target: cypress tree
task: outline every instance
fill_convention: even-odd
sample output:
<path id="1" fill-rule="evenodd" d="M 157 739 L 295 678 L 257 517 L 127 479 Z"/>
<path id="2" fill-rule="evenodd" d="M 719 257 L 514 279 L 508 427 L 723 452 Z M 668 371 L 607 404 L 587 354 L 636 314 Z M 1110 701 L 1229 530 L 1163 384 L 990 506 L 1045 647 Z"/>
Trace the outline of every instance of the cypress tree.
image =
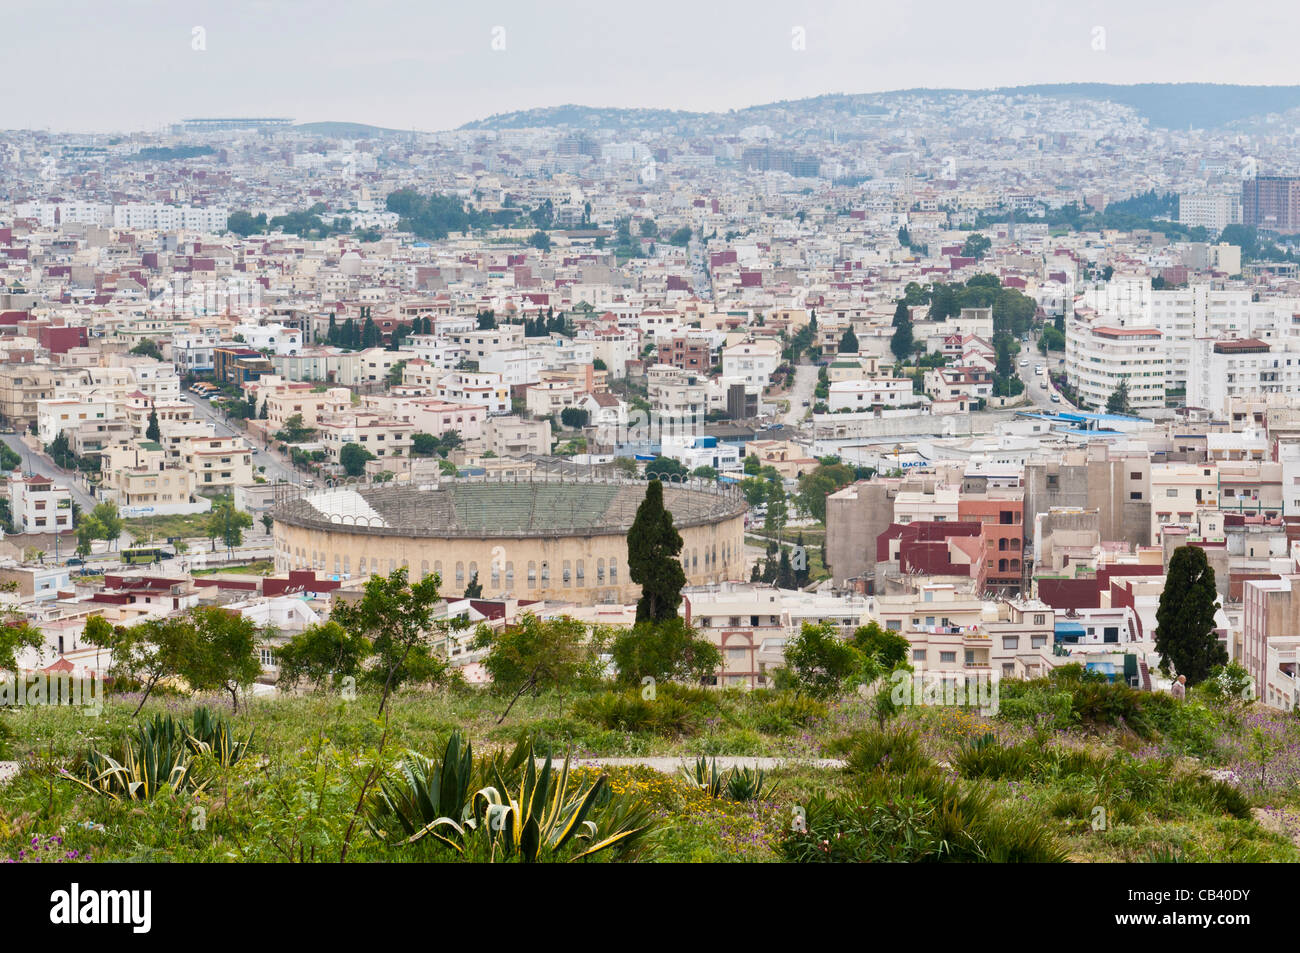
<path id="1" fill-rule="evenodd" d="M 1172 667 L 1176 674 L 1185 676 L 1190 686 L 1205 680 L 1215 666 L 1228 664 L 1227 653 L 1215 635 L 1215 612 L 1219 608 L 1214 570 L 1209 566 L 1204 549 L 1193 546 L 1179 546 L 1170 560 L 1157 612 L 1156 648 L 1160 655 L 1162 668 Z"/>
<path id="2" fill-rule="evenodd" d="M 891 340 L 891 350 L 898 360 L 902 361 L 910 357 L 915 344 L 913 336 L 912 322 L 908 321 L 898 327 Z"/>
<path id="3" fill-rule="evenodd" d="M 783 589 L 796 589 L 796 582 L 788 551 L 783 547 L 781 551 L 776 576 L 776 587 Z"/>
<path id="4" fill-rule="evenodd" d="M 687 581 L 679 556 L 684 542 L 673 524 L 672 516 L 663 504 L 663 484 L 658 480 L 651 480 L 628 535 L 628 563 L 630 578 L 642 586 L 642 594 L 637 606 L 636 622 L 659 621 L 675 618 L 682 599 L 681 590 Z"/>
<path id="5" fill-rule="evenodd" d="M 810 553 L 808 548 L 806 547 L 802 531 L 800 531 L 797 538 L 796 545 L 796 552 L 802 552 L 802 560 L 801 567 L 794 569 L 795 582 L 797 587 L 801 588 L 808 583 L 810 576 Z"/>
<path id="6" fill-rule="evenodd" d="M 838 350 L 842 353 L 857 353 L 859 350 L 859 343 L 851 326 L 846 331 L 841 339 Z"/>
<path id="7" fill-rule="evenodd" d="M 146 438 L 151 441 L 158 442 L 161 436 L 160 428 L 156 410 L 151 410 L 148 426 L 146 432 Z"/>

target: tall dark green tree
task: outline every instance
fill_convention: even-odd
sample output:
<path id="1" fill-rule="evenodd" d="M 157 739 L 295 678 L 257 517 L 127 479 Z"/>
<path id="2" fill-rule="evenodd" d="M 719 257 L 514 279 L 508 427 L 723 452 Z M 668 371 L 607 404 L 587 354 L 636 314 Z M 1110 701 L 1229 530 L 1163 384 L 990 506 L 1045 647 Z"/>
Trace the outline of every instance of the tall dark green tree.
<path id="1" fill-rule="evenodd" d="M 161 434 L 158 418 L 156 411 L 151 409 L 148 425 L 146 431 L 146 439 L 156 442 L 160 440 Z"/>
<path id="2" fill-rule="evenodd" d="M 794 571 L 795 587 L 802 588 L 808 584 L 810 577 L 810 555 L 808 547 L 806 547 L 802 530 L 797 536 L 795 551 L 798 561 L 792 560 L 792 567 Z"/>
<path id="3" fill-rule="evenodd" d="M 1107 400 L 1106 412 L 1112 414 L 1122 414 L 1126 415 L 1131 413 L 1131 406 L 1127 380 L 1122 378 Z"/>
<path id="4" fill-rule="evenodd" d="M 781 589 L 794 589 L 797 585 L 788 550 L 782 547 L 778 564 L 776 580 L 776 586 Z"/>
<path id="5" fill-rule="evenodd" d="M 679 558 L 684 541 L 673 524 L 672 514 L 664 507 L 662 482 L 651 479 L 628 536 L 628 564 L 631 579 L 642 586 L 642 594 L 637 606 L 636 622 L 662 621 L 676 617 L 678 608 L 682 600 L 681 591 L 686 581 L 685 572 Z"/>
<path id="6" fill-rule="evenodd" d="M 859 350 L 859 343 L 851 326 L 846 331 L 842 337 L 838 349 L 840 353 L 857 353 Z"/>
<path id="7" fill-rule="evenodd" d="M 1186 676 L 1189 686 L 1205 680 L 1215 666 L 1228 664 L 1227 653 L 1215 635 L 1215 613 L 1219 606 L 1213 568 L 1209 565 L 1204 549 L 1194 546 L 1179 546 L 1171 557 L 1157 613 L 1156 648 L 1161 657 L 1162 667 L 1172 667 L 1175 674 Z"/>
<path id="8" fill-rule="evenodd" d="M 898 326 L 891 340 L 891 350 L 900 362 L 910 357 L 915 346 L 912 322 L 908 320 Z"/>

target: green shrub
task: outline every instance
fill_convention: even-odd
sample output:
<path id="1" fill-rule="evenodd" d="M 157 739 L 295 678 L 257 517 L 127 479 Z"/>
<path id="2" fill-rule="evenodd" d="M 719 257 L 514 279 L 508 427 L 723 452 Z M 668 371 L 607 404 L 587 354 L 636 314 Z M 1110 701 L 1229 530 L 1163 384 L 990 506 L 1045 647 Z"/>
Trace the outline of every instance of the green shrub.
<path id="1" fill-rule="evenodd" d="M 1142 813 L 1139 807 L 1131 801 L 1124 800 L 1108 801 L 1078 790 L 1071 790 L 1057 795 L 1048 805 L 1048 813 L 1057 819 L 1079 821 L 1090 828 L 1097 815 L 1097 808 L 1102 807 L 1105 812 L 1103 816 L 1106 830 L 1118 824 L 1135 824 L 1140 820 Z"/>
<path id="2" fill-rule="evenodd" d="M 669 692 L 660 693 L 653 699 L 645 699 L 637 689 L 625 692 L 608 692 L 580 699 L 575 705 L 574 712 L 578 717 L 611 730 L 652 733 L 671 737 L 692 734 L 697 729 L 698 717 L 695 709 L 687 702 Z"/>
<path id="3" fill-rule="evenodd" d="M 1253 815 L 1250 799 L 1238 788 L 1230 783 L 1205 776 L 1200 776 L 1192 780 L 1175 784 L 1184 803 L 1201 807 L 1205 812 L 1213 814 L 1226 814 L 1241 820 L 1251 819 Z"/>
<path id="4" fill-rule="evenodd" d="M 827 706 L 814 698 L 789 692 L 781 692 L 770 699 L 761 703 L 755 719 L 756 726 L 766 734 L 781 734 L 788 733 L 798 728 L 807 728 L 825 719 L 828 712 Z"/>
<path id="5" fill-rule="evenodd" d="M 932 763 L 922 750 L 918 736 L 915 732 L 901 728 L 882 731 L 878 730 L 864 732 L 856 739 L 853 748 L 848 752 L 846 769 L 850 774 L 865 775 L 877 773 L 905 773 L 924 770 L 932 767 Z"/>
<path id="6" fill-rule="evenodd" d="M 1053 691 L 1042 685 L 1033 683 L 1024 683 L 1032 686 L 1029 690 L 1008 692 L 1007 686 L 1018 683 L 1008 680 L 999 684 L 999 705 L 998 716 L 1007 721 L 1023 721 L 1060 728 L 1068 727 L 1074 722 L 1073 695 L 1067 691 Z"/>
<path id="7" fill-rule="evenodd" d="M 1093 727 L 1128 727 L 1141 737 L 1148 738 L 1157 733 L 1146 709 L 1161 703 L 1151 701 L 1157 693 L 1141 692 L 1124 684 L 1101 681 L 1083 680 L 1073 688 L 1073 714 L 1082 725 Z"/>
<path id="8" fill-rule="evenodd" d="M 1038 752 L 1025 746 L 1008 746 L 1001 744 L 993 735 L 986 735 L 963 745 L 952 759 L 953 766 L 965 777 L 994 780 L 1003 779 L 1021 779 L 1033 775 Z"/>
<path id="9" fill-rule="evenodd" d="M 1030 816 L 997 808 L 989 791 L 979 788 L 964 790 L 957 783 L 946 780 L 936 769 L 929 768 L 903 774 L 877 772 L 860 777 L 852 792 L 833 799 L 812 797 L 801 825 L 784 833 L 776 848 L 785 861 L 804 862 L 1062 862 L 1066 855 L 1047 828 Z"/>

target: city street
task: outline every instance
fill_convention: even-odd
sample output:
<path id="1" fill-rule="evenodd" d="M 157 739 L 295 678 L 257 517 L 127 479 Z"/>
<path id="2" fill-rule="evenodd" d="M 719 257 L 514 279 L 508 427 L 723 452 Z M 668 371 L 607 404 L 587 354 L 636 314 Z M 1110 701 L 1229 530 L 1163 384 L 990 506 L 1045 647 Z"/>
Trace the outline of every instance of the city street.
<path id="1" fill-rule="evenodd" d="M 810 410 L 818 375 L 818 366 L 814 364 L 800 364 L 795 366 L 794 380 L 790 390 L 783 399 L 790 400 L 789 410 L 781 417 L 781 422 L 789 427 L 798 426 Z M 802 406 L 805 401 L 810 402 L 808 407 Z"/>
<path id="2" fill-rule="evenodd" d="M 23 471 L 50 477 L 55 485 L 67 488 L 82 512 L 87 512 L 94 507 L 96 501 L 80 487 L 76 475 L 56 466 L 53 461 L 43 450 L 39 451 L 31 449 L 24 441 L 22 434 L 0 434 L 0 439 L 22 457 Z"/>
<path id="3" fill-rule="evenodd" d="M 1021 342 L 1021 351 L 1016 360 L 1018 375 L 1026 386 L 1026 392 L 1035 409 L 1050 412 L 1069 412 L 1077 409 L 1062 396 L 1059 402 L 1051 402 L 1051 394 L 1058 393 L 1046 375 L 1035 374 L 1035 368 L 1042 364 L 1048 373 L 1060 367 L 1057 362 L 1064 356 L 1062 352 L 1050 352 L 1045 356 L 1039 351 L 1036 338 L 1031 338 L 1029 343 Z M 1027 366 L 1020 366 L 1022 361 L 1028 361 Z"/>

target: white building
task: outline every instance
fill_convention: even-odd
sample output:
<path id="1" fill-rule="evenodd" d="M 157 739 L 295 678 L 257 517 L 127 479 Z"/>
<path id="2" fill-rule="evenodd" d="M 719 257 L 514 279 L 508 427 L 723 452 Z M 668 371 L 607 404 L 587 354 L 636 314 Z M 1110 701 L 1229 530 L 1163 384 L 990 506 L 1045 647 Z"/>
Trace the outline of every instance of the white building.
<path id="1" fill-rule="evenodd" d="M 242 344 L 260 350 L 271 350 L 278 355 L 295 355 L 302 348 L 302 332 L 295 328 L 291 328 L 277 323 L 260 325 L 240 324 L 233 329 L 233 334 L 242 339 Z"/>
<path id="2" fill-rule="evenodd" d="M 43 445 L 49 445 L 62 432 L 76 430 L 83 422 L 115 419 L 122 416 L 116 400 L 85 395 L 79 398 L 73 397 L 37 401 L 37 424 L 39 437 Z"/>
<path id="3" fill-rule="evenodd" d="M 772 374 L 781 363 L 781 349 L 778 342 L 770 340 L 762 341 L 744 341 L 722 349 L 722 372 L 725 377 L 744 380 L 748 391 L 760 391 L 769 384 Z"/>
<path id="4" fill-rule="evenodd" d="M 1198 339 L 1193 348 L 1192 372 L 1189 378 L 1186 399 L 1187 406 L 1207 409 L 1217 416 L 1227 416 L 1229 399 L 1257 397 L 1274 394 L 1291 396 L 1300 395 L 1300 340 L 1287 339 L 1270 343 L 1252 338 L 1220 340 Z"/>
<path id="5" fill-rule="evenodd" d="M 690 471 L 706 466 L 711 467 L 720 472 L 740 468 L 740 451 L 738 446 L 731 444 L 719 444 L 716 437 L 688 435 L 665 435 L 661 441 L 661 454 L 679 461 Z"/>
<path id="6" fill-rule="evenodd" d="M 1241 197 L 1239 193 L 1180 193 L 1179 198 L 1179 223 L 1191 227 L 1202 227 L 1217 233 L 1229 225 L 1242 223 Z"/>
<path id="7" fill-rule="evenodd" d="M 113 207 L 113 227 L 118 228 L 149 230 L 176 230 L 181 228 L 207 232 L 222 232 L 227 228 L 228 210 L 220 207 L 185 207 L 160 204 L 126 204 Z"/>
<path id="8" fill-rule="evenodd" d="M 10 477 L 8 486 L 12 521 L 16 529 L 22 533 L 66 532 L 72 528 L 72 500 L 70 492 L 67 488 L 54 485 L 50 478 L 38 475 L 25 476 L 15 471 Z"/>
<path id="9" fill-rule="evenodd" d="M 845 410 L 869 410 L 875 407 L 891 408 L 920 407 L 928 404 L 928 398 L 914 393 L 911 378 L 877 378 L 865 380 L 845 380 L 829 384 L 828 407 L 832 414 Z"/>
<path id="10" fill-rule="evenodd" d="M 1162 409 L 1165 405 L 1165 355 L 1161 331 L 1152 327 L 1117 327 L 1100 323 L 1100 319 L 1089 320 L 1076 318 L 1066 324 L 1066 371 L 1069 382 L 1085 406 L 1103 408 L 1122 380 L 1127 383 L 1130 407 L 1135 411 Z"/>

